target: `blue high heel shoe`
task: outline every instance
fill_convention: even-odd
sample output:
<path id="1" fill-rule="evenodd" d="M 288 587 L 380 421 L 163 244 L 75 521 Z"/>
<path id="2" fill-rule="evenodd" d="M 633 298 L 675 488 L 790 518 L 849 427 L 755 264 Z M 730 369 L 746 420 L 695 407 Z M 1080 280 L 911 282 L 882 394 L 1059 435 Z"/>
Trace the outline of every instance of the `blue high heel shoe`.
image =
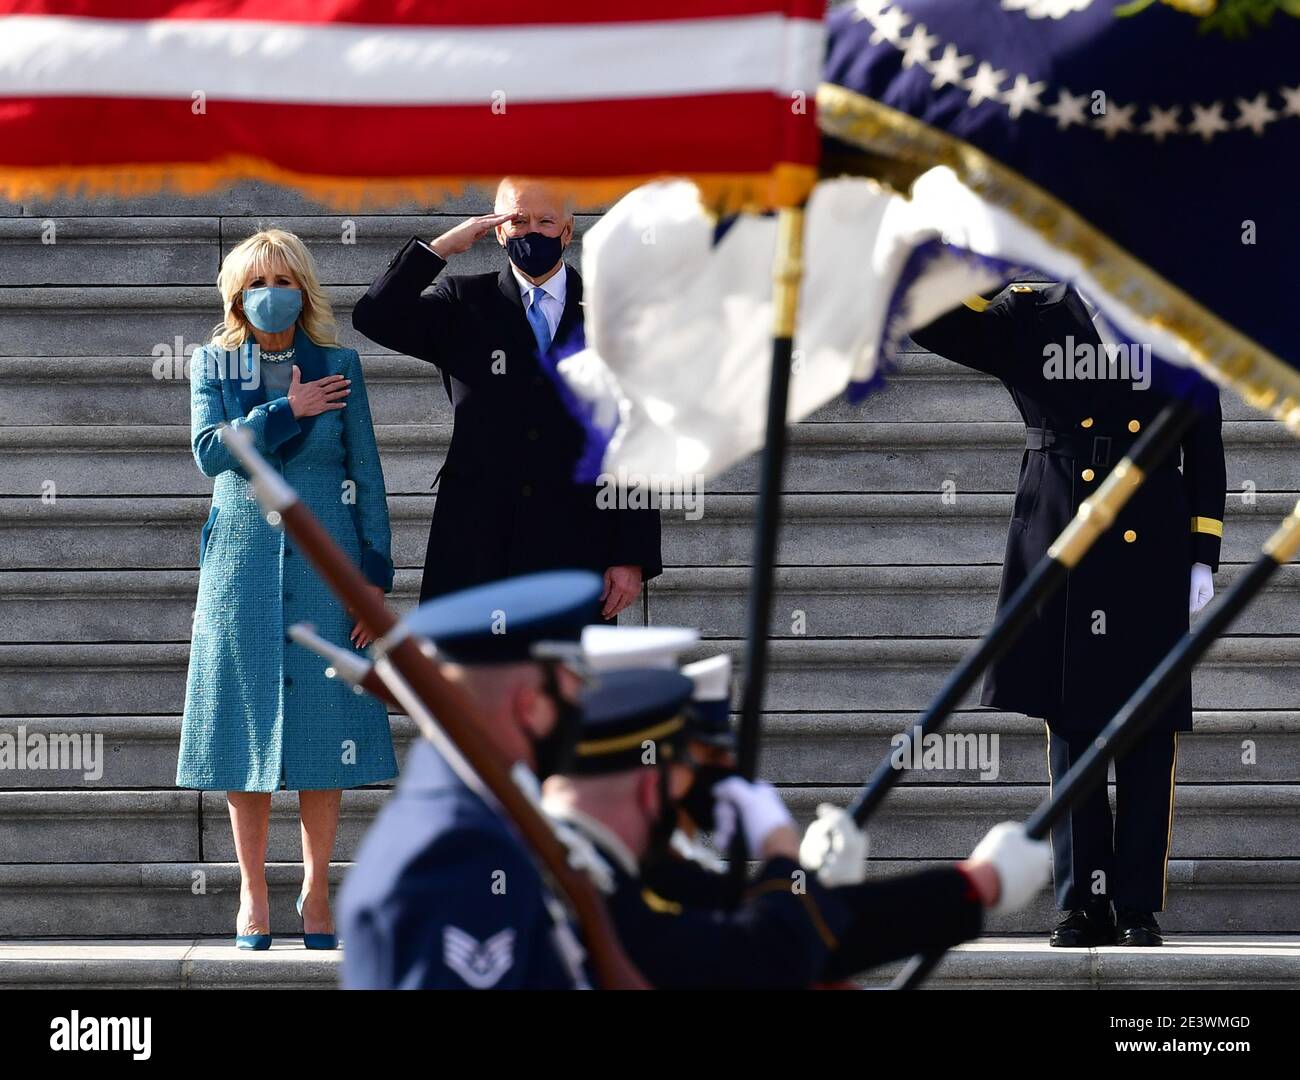
<path id="1" fill-rule="evenodd" d="M 338 942 L 337 935 L 321 933 L 306 933 L 304 923 L 303 942 L 305 948 L 309 950 L 337 950 Z M 302 917 L 303 907 L 305 896 L 301 893 L 297 899 L 296 906 L 297 913 Z"/>
<path id="2" fill-rule="evenodd" d="M 238 949 L 256 951 L 267 951 L 271 946 L 273 936 L 269 933 L 236 934 L 235 943 Z"/>

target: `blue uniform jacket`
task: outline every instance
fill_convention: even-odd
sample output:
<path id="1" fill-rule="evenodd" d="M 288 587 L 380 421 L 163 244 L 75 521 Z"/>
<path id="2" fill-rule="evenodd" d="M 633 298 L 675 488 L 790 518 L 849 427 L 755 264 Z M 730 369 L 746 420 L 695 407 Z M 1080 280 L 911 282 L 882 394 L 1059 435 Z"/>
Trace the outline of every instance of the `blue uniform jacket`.
<path id="1" fill-rule="evenodd" d="M 574 983 L 557 950 L 543 884 L 530 855 L 508 825 L 465 785 L 431 743 L 419 739 L 410 751 L 400 785 L 365 838 L 340 896 L 340 924 L 344 953 L 341 983 L 345 989 L 573 989 Z"/>

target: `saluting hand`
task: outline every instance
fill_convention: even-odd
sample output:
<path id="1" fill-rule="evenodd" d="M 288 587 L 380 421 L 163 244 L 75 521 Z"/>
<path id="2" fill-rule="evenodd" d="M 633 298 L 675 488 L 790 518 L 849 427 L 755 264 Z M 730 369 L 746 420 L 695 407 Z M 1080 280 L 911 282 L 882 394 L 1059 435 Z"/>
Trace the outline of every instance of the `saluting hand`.
<path id="1" fill-rule="evenodd" d="M 294 365 L 287 394 L 295 418 L 311 417 L 327 411 L 343 409 L 346 405 L 345 397 L 350 393 L 350 380 L 339 374 L 333 374 L 312 382 L 302 383 L 299 366 Z"/>
<path id="2" fill-rule="evenodd" d="M 498 226 L 509 222 L 515 216 L 511 213 L 495 213 L 472 217 L 452 228 L 431 242 L 430 248 L 443 259 L 447 259 L 452 255 L 464 253 L 478 240 Z"/>

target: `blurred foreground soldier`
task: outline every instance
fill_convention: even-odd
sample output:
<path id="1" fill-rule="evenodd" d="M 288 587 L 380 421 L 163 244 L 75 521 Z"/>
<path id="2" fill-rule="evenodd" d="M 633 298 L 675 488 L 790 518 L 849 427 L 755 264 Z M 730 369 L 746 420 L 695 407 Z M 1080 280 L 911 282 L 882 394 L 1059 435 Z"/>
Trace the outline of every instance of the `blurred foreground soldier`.
<path id="1" fill-rule="evenodd" d="M 558 902 L 544 885 L 531 855 L 504 818 L 467 785 L 432 744 L 420 738 L 411 747 L 399 786 L 368 833 L 342 891 L 343 987 L 349 989 L 475 988 L 572 988 L 586 985 L 579 947 Z M 422 605 L 405 620 L 410 630 L 435 642 L 447 676 L 463 685 L 481 711 L 483 721 L 504 755 L 544 777 L 558 763 L 574 730 L 567 697 L 577 695 L 578 679 L 554 661 L 536 661 L 533 650 L 541 641 L 578 641 L 582 626 L 596 619 L 604 583 L 597 574 L 553 571 L 466 590 Z"/>
<path id="2" fill-rule="evenodd" d="M 582 279 L 561 258 L 574 233 L 574 217 L 559 194 L 538 183 L 507 179 L 498 188 L 495 213 L 467 219 L 429 243 L 412 238 L 358 302 L 353 313 L 353 327 L 378 344 L 437 365 L 455 412 L 451 443 L 435 484 L 440 485 L 430 531 L 420 595 L 422 601 L 455 589 L 535 571 L 573 567 L 588 568 L 604 577 L 601 617 L 610 620 L 639 596 L 642 583 L 661 572 L 659 511 L 634 505 L 607 505 L 612 491 L 573 481 L 585 434 L 565 408 L 541 358 L 582 333 Z M 509 260 L 499 272 L 441 277 L 450 260 L 468 251 L 475 241 L 493 232 Z"/>
<path id="3" fill-rule="evenodd" d="M 686 677 L 656 669 L 602 674 L 580 697 L 582 731 L 568 772 L 551 777 L 544 785 L 546 811 L 589 841 L 600 857 L 596 882 L 609 897 L 610 916 L 630 957 L 654 987 L 665 989 L 803 989 L 823 978 L 838 978 L 887 959 L 962 941 L 979 933 L 984 903 L 1009 911 L 1027 903 L 1047 878 L 1046 846 L 1025 840 L 1022 826 L 1008 823 L 995 828 L 963 867 L 917 875 L 891 883 L 832 888 L 799 864 L 799 837 L 794 822 L 774 788 L 733 777 L 716 786 L 724 817 L 744 832 L 747 848 L 762 865 L 740 902 L 730 909 L 659 895 L 641 879 L 641 863 L 661 856 L 678 824 L 678 801 L 691 784 L 691 768 L 683 757 L 688 735 L 684 710 L 693 685 Z M 926 914 L 946 907 L 950 925 L 941 928 Z"/>
<path id="4" fill-rule="evenodd" d="M 1202 414 L 1182 438 L 1181 473 L 1176 455 L 1154 469 L 1111 525 L 986 677 L 980 703 L 1046 720 L 1050 777 L 1057 783 L 1155 666 L 1188 630 L 1190 616 L 1210 600 L 1219 560 L 1226 482 L 1218 391 L 1203 383 Z M 999 604 L 1012 596 L 1075 514 L 1171 398 L 1167 379 L 1201 380 L 1191 372 L 1153 370 L 1151 356 L 1132 347 L 1108 357 L 1083 299 L 1065 284 L 1017 284 L 986 298 L 977 297 L 912 336 L 922 347 L 1003 381 L 1026 424 L 1026 436 L 1005 558 Z M 1049 937 L 1054 946 L 1161 945 L 1155 912 L 1165 908 L 1178 732 L 1192 729 L 1190 676 L 1153 728 L 1115 763 L 1117 811 L 1113 822 L 1105 784 L 1100 786 L 1052 829 L 1056 904 L 1066 915 Z"/>

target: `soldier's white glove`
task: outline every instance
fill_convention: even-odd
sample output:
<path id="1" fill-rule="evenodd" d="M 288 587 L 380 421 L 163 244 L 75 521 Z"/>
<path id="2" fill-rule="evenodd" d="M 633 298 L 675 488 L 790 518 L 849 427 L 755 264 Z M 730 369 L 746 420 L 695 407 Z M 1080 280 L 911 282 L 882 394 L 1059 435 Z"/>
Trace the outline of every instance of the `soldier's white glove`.
<path id="1" fill-rule="evenodd" d="M 711 789 L 715 802 L 713 840 L 719 851 L 729 851 L 739 821 L 747 848 L 751 856 L 760 853 L 768 836 L 782 826 L 794 826 L 794 820 L 775 788 L 769 783 L 761 781 L 752 782 L 733 776 L 719 782 Z"/>
<path id="2" fill-rule="evenodd" d="M 1208 565 L 1200 562 L 1193 564 L 1191 570 L 1189 613 L 1194 614 L 1200 611 L 1214 596 L 1213 573 Z"/>
<path id="3" fill-rule="evenodd" d="M 999 877 L 1000 887 L 998 900 L 990 909 L 991 913 L 1002 914 L 1017 911 L 1027 906 L 1049 880 L 1051 871 L 1050 847 L 1047 842 L 1028 839 L 1022 822 L 1003 822 L 993 827 L 972 852 L 969 861 L 987 863 L 993 866 Z"/>
<path id="4" fill-rule="evenodd" d="M 860 829 L 847 810 L 830 804 L 820 804 L 817 808 L 817 819 L 808 827 L 800 846 L 800 862 L 804 868 L 815 872 L 822 885 L 831 886 L 858 884 L 865 879 L 869 844 L 868 835 Z"/>

